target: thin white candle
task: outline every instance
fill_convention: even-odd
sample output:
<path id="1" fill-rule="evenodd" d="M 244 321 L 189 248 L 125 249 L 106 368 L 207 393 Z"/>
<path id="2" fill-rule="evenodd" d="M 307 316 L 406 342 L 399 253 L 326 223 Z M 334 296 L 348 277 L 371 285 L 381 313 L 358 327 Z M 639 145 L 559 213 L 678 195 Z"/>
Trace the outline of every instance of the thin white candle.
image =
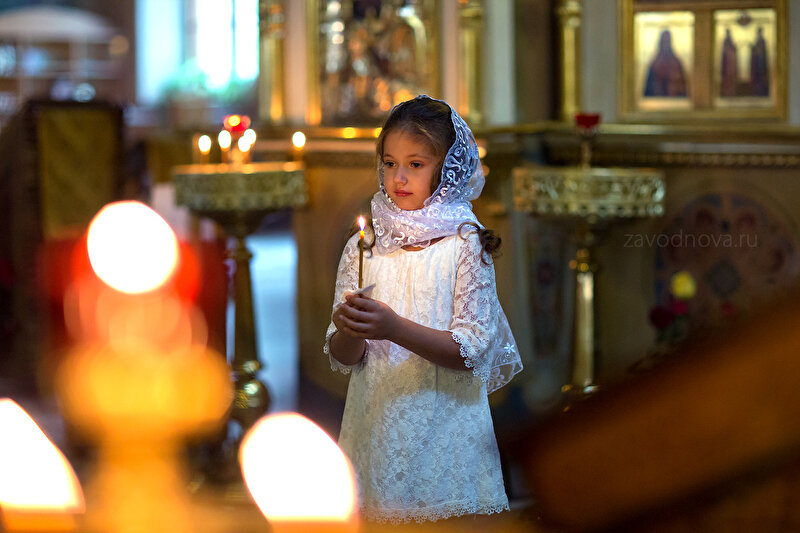
<path id="1" fill-rule="evenodd" d="M 359 229 L 360 227 L 359 236 L 359 259 L 358 282 L 358 288 L 363 288 L 363 259 L 364 245 L 365 227 L 366 221 L 364 216 L 359 216 L 358 219 Z"/>

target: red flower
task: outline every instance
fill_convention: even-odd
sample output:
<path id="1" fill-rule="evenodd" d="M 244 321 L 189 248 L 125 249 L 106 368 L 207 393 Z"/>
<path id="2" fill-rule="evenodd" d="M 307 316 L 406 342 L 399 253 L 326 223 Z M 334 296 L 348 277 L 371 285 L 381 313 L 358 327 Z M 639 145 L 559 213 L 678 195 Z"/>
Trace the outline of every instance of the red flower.
<path id="1" fill-rule="evenodd" d="M 686 315 L 688 312 L 688 306 L 687 302 L 677 299 L 672 301 L 670 306 L 672 311 L 675 315 Z"/>
<path id="2" fill-rule="evenodd" d="M 675 315 L 671 309 L 663 306 L 657 306 L 652 309 L 649 316 L 651 322 L 658 330 L 662 330 L 669 326 L 674 321 Z"/>
<path id="3" fill-rule="evenodd" d="M 590 129 L 595 127 L 599 124 L 600 120 L 600 113 L 589 113 L 581 112 L 575 114 L 575 121 L 576 125 L 580 128 L 586 129 Z"/>

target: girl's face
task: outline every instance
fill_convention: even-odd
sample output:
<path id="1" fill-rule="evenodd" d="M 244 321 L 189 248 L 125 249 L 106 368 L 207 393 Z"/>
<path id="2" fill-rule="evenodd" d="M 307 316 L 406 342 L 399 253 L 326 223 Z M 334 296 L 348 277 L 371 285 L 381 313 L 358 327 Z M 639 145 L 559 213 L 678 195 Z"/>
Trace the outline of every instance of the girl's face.
<path id="1" fill-rule="evenodd" d="M 398 207 L 404 210 L 415 210 L 423 208 L 426 199 L 430 197 L 432 193 L 433 173 L 437 168 L 440 161 L 431 151 L 430 147 L 417 137 L 405 131 L 390 131 L 385 138 L 383 148 L 384 186 L 389 196 Z"/>

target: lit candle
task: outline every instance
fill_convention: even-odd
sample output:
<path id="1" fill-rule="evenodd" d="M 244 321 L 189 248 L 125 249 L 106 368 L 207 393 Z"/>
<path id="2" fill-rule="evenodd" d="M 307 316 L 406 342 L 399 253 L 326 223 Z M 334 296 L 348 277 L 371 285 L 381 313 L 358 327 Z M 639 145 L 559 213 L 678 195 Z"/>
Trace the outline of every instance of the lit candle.
<path id="1" fill-rule="evenodd" d="M 250 144 L 249 139 L 243 136 L 238 139 L 237 144 L 237 148 L 241 155 L 241 163 L 250 163 L 250 150 L 252 145 Z"/>
<path id="2" fill-rule="evenodd" d="M 209 153 L 211 148 L 212 142 L 209 136 L 204 134 L 199 137 L 197 143 L 200 154 L 200 163 L 205 164 L 209 163 Z"/>
<path id="3" fill-rule="evenodd" d="M 77 477 L 63 453 L 55 446 L 23 408 L 9 398 L 0 398 L 0 473 L 0 531 L 17 532 L 65 533 L 77 530 L 78 519 L 85 509 L 83 492 Z"/>
<path id="4" fill-rule="evenodd" d="M 272 531 L 280 533 L 356 533 L 359 528 L 356 482 L 352 467 L 348 459 L 331 437 L 310 420 L 296 413 L 280 413 L 263 417 L 247 432 L 239 449 L 239 461 L 246 486 L 256 504 L 269 521 Z"/>
<path id="5" fill-rule="evenodd" d="M 292 153 L 294 161 L 300 161 L 302 158 L 302 154 L 304 147 L 306 143 L 306 137 L 304 133 L 300 131 L 295 131 L 291 138 L 291 142 L 293 149 Z"/>
<path id="6" fill-rule="evenodd" d="M 358 282 L 358 288 L 363 288 L 363 257 L 364 247 L 365 225 L 366 221 L 364 216 L 359 216 L 358 219 L 359 229 L 360 227 L 359 236 L 359 259 Z"/>
<path id="7" fill-rule="evenodd" d="M 218 135 L 218 142 L 221 150 L 222 162 L 225 163 L 229 162 L 229 150 L 231 146 L 232 141 L 232 137 L 229 131 L 225 130 L 221 130 Z"/>

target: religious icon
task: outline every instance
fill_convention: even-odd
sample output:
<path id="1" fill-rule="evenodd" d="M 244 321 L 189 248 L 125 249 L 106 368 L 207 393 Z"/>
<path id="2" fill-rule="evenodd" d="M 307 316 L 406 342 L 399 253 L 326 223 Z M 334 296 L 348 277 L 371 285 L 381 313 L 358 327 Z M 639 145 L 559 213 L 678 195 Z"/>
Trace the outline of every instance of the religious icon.
<path id="1" fill-rule="evenodd" d="M 773 77 L 776 52 L 776 25 L 775 11 L 771 9 L 750 9 L 746 10 L 718 10 L 714 12 L 716 42 L 715 59 L 717 104 L 721 106 L 769 106 L 773 105 L 770 99 L 774 86 Z"/>
<path id="2" fill-rule="evenodd" d="M 739 76 L 738 71 L 738 49 L 731 36 L 730 28 L 726 28 L 726 33 L 722 48 L 721 64 L 720 73 L 721 77 L 720 88 L 720 96 L 725 97 L 732 97 L 737 95 L 737 89 Z"/>
<path id="3" fill-rule="evenodd" d="M 435 92 L 433 63 L 428 54 L 437 52 L 430 45 L 433 38 L 431 10 L 435 3 L 430 1 L 408 2 L 393 0 L 352 0 L 348 1 L 321 1 L 320 6 L 320 104 L 323 123 L 343 125 L 373 125 L 380 122 L 392 106 L 417 94 Z"/>
<path id="4" fill-rule="evenodd" d="M 670 12 L 643 12 L 635 14 L 634 23 L 634 60 L 636 65 L 637 107 L 643 110 L 690 109 L 690 99 L 694 49 L 694 15 L 690 12 L 680 11 Z"/>
<path id="5" fill-rule="evenodd" d="M 669 29 L 664 29 L 660 36 L 658 53 L 650 64 L 644 90 L 644 97 L 687 97 L 686 74 L 680 60 L 673 51 L 671 33 Z"/>
<path id="6" fill-rule="evenodd" d="M 619 0 L 622 14 L 621 23 L 619 116 L 623 120 L 637 120 L 657 122 L 690 122 L 700 118 L 729 120 L 734 118 L 787 119 L 787 68 L 789 49 L 787 34 L 789 0 L 719 0 L 699 2 L 688 2 L 677 0 Z"/>

